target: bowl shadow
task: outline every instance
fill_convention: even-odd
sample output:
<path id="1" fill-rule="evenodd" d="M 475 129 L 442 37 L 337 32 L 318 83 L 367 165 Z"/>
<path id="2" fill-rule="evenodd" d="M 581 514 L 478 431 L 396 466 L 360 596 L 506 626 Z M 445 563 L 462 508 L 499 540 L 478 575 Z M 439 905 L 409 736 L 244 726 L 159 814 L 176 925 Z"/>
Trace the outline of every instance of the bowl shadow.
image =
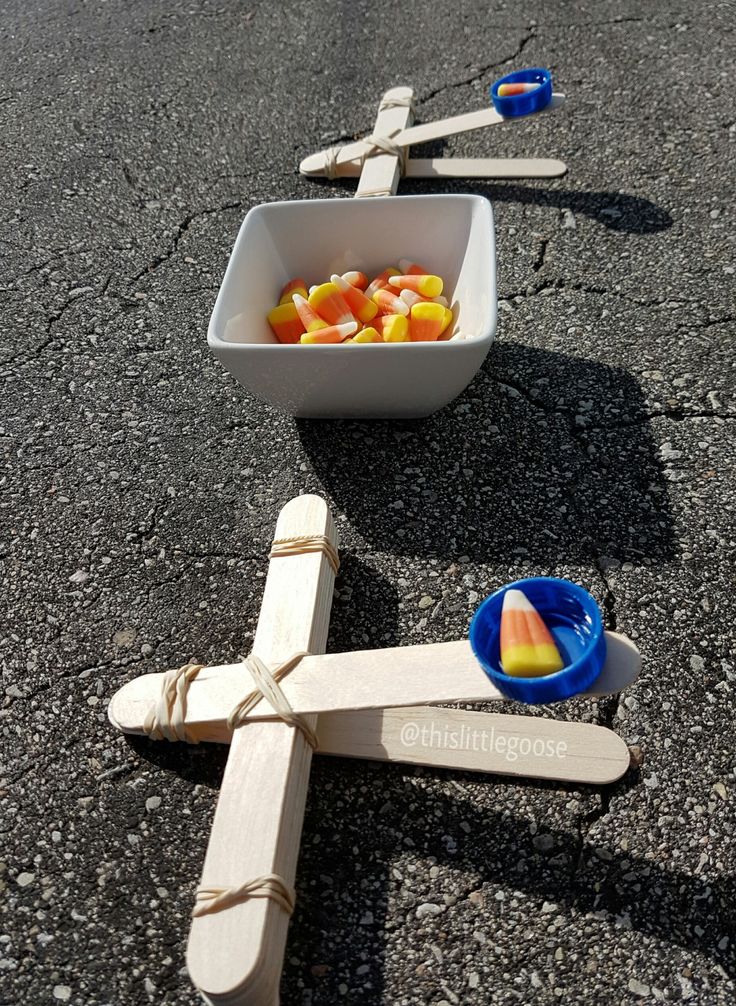
<path id="1" fill-rule="evenodd" d="M 585 359 L 511 343 L 496 343 L 472 385 L 453 403 L 426 420 L 373 422 L 295 420 L 298 435 L 321 483 L 369 547 L 397 555 L 448 558 L 468 557 L 476 562 L 532 560 L 535 568 L 563 561 L 586 563 L 606 555 L 619 561 L 666 560 L 676 556 L 677 547 L 663 470 L 651 432 L 642 389 L 628 371 Z"/>

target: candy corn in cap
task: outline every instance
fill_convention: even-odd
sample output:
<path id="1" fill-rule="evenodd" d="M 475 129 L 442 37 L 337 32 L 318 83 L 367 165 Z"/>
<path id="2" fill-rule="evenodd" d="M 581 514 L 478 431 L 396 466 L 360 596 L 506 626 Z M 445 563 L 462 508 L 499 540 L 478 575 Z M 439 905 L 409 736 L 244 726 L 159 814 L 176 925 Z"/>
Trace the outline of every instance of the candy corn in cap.
<path id="1" fill-rule="evenodd" d="M 535 67 L 511 72 L 498 80 L 490 87 L 490 95 L 495 110 L 503 117 L 518 117 L 540 111 L 548 105 L 552 98 L 552 77 L 550 71 L 543 68 Z M 518 85 L 534 85 L 522 88 Z"/>
<path id="2" fill-rule="evenodd" d="M 501 664 L 505 673 L 517 677 L 538 677 L 562 670 L 563 661 L 551 635 L 540 615 L 522 591 L 517 589 L 508 589 L 504 595 L 501 618 L 500 641 L 500 654 Z"/>
<path id="3" fill-rule="evenodd" d="M 549 577 L 533 577 L 511 583 L 501 588 L 484 600 L 473 616 L 469 634 L 472 650 L 481 668 L 504 696 L 527 703 L 536 704 L 560 701 L 589 689 L 603 669 L 606 659 L 606 639 L 599 607 L 589 592 L 571 581 Z"/>

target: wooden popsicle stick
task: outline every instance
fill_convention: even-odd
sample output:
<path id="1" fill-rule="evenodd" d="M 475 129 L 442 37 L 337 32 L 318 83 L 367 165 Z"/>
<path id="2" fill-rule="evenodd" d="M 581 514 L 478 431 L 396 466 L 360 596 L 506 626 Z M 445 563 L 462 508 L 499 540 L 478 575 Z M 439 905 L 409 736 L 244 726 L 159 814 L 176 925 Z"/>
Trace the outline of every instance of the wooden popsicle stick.
<path id="1" fill-rule="evenodd" d="M 354 197 L 361 198 L 378 195 L 395 195 L 401 176 L 401 167 L 399 158 L 389 153 L 378 153 L 366 159 L 360 173 L 360 180 Z M 381 100 L 374 130 L 376 135 L 390 137 L 400 132 L 413 121 L 413 111 L 409 103 L 413 97 L 413 90 L 408 87 L 396 87 L 386 92 Z M 406 105 L 391 105 L 395 101 L 406 101 Z"/>
<path id="2" fill-rule="evenodd" d="M 530 158 L 409 158 L 405 164 L 404 178 L 442 178 L 446 177 L 467 178 L 530 178 L 559 177 L 566 173 L 567 167 L 564 162 L 554 159 Z M 362 167 L 360 161 L 340 162 L 337 167 L 337 177 L 360 177 Z"/>
<path id="3" fill-rule="evenodd" d="M 266 874 L 276 873 L 290 885 L 294 882 L 312 751 L 300 732 L 280 722 L 261 722 L 236 731 L 231 745 L 202 874 L 202 887 L 235 887 Z M 255 898 L 222 911 L 193 919 L 187 955 L 189 975 L 210 1004 L 276 1004 L 289 915 L 271 899 Z M 324 553 L 314 553 L 271 559 L 253 649 L 267 663 L 281 662 L 296 652 L 325 650 L 334 581 L 333 568 Z M 290 538 L 299 535 L 324 535 L 338 545 L 332 518 L 323 499 L 307 494 L 290 501 L 280 513 L 274 538 Z M 241 684 L 245 689 L 251 685 L 241 667 Z M 314 728 L 316 717 L 308 720 Z"/>
<path id="4" fill-rule="evenodd" d="M 519 122 L 528 117 L 512 118 L 503 117 L 492 106 L 476 111 L 404 129 L 390 138 L 398 146 L 409 146 L 492 125 L 511 122 Z M 371 145 L 365 141 L 359 140 L 341 147 L 336 158 L 337 165 L 359 158 L 371 149 Z M 309 156 L 300 163 L 300 172 L 305 175 L 323 175 L 327 161 L 326 154 L 322 151 Z M 553 94 L 552 101 L 541 112 L 557 110 L 564 104 L 565 96 L 561 94 Z M 382 135 L 377 123 L 375 133 Z"/>
<path id="5" fill-rule="evenodd" d="M 473 654 L 468 639 L 451 642 L 361 651 L 305 657 L 280 684 L 295 712 L 300 713 L 332 712 L 466 701 L 506 701 L 486 675 Z M 226 720 L 229 713 L 252 688 L 242 664 L 230 664 L 204 668 L 191 684 L 188 695 L 186 723 L 190 734 L 198 739 L 219 741 L 227 737 Z M 126 733 L 142 733 L 146 715 L 160 693 L 162 674 L 153 674 L 133 679 L 116 693 L 109 706 L 109 716 L 114 726 Z M 639 674 L 642 659 L 635 645 L 625 636 L 607 631 L 607 659 L 603 671 L 586 694 L 596 696 L 621 691 L 633 682 Z M 273 716 L 273 709 L 262 699 L 249 714 L 249 721 Z"/>
<path id="6" fill-rule="evenodd" d="M 628 747 L 612 730 L 592 724 L 553 720 L 542 717 L 517 716 L 421 706 L 398 709 L 320 714 L 318 722 L 319 753 L 372 760 L 416 764 L 432 767 L 592 784 L 608 784 L 620 778 L 628 769 L 630 762 Z"/>

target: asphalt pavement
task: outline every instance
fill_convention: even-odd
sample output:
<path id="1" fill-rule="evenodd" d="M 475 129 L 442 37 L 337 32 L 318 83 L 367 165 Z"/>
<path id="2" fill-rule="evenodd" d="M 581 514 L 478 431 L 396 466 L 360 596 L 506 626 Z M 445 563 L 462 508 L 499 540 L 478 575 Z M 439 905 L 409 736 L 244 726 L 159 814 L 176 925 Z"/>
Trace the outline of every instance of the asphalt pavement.
<path id="1" fill-rule="evenodd" d="M 0 1004 L 197 1004 L 183 963 L 190 913 L 227 750 L 126 741 L 107 724 L 106 702 L 131 677 L 197 659 L 216 663 L 249 651 L 275 517 L 287 499 L 303 491 L 323 493 L 336 513 L 344 560 L 333 607 L 330 650 L 437 641 L 462 637 L 479 599 L 507 580 L 538 573 L 572 577 L 594 592 L 610 627 L 634 637 L 645 658 L 641 679 L 624 697 L 537 711 L 610 726 L 632 747 L 633 769 L 614 787 L 591 788 L 319 758 L 314 761 L 282 988 L 283 1004 L 732 1004 L 736 998 L 736 759 L 734 755 L 734 420 L 734 7 L 728 3 L 408 3 L 88 2 L 4 2 L 0 43 L 0 181 L 3 589 L 0 810 Z M 391 423 L 293 421 L 249 397 L 208 353 L 206 326 L 237 230 L 247 210 L 261 201 L 347 195 L 352 185 L 303 180 L 296 166 L 309 152 L 370 132 L 381 92 L 398 83 L 415 88 L 418 122 L 484 107 L 490 83 L 509 69 L 547 65 L 569 100 L 564 110 L 509 127 L 466 134 L 431 147 L 445 156 L 550 156 L 568 162 L 568 176 L 552 181 L 402 183 L 401 192 L 475 192 L 491 199 L 498 243 L 499 337 L 480 373 L 460 399 L 426 421 Z"/>

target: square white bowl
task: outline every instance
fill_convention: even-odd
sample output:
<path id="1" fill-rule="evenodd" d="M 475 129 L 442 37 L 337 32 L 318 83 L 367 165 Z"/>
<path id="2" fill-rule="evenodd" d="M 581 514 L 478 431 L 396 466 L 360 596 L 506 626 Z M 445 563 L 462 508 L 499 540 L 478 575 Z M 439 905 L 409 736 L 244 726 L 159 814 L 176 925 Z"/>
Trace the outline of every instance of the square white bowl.
<path id="1" fill-rule="evenodd" d="M 433 195 L 358 199 L 330 199 L 262 204 L 249 211 L 241 227 L 215 304 L 208 331 L 208 344 L 215 355 L 249 392 L 290 416 L 318 418 L 416 418 L 430 415 L 454 399 L 471 382 L 488 352 L 496 330 L 497 304 L 493 216 L 489 201 L 475 195 Z M 453 310 L 455 326 L 466 339 L 428 343 L 328 345 L 281 345 L 276 340 L 266 320 L 286 282 L 300 275 L 311 285 L 327 280 L 331 274 L 357 268 L 372 276 L 403 258 L 419 262 L 445 280 L 445 293 Z"/>

